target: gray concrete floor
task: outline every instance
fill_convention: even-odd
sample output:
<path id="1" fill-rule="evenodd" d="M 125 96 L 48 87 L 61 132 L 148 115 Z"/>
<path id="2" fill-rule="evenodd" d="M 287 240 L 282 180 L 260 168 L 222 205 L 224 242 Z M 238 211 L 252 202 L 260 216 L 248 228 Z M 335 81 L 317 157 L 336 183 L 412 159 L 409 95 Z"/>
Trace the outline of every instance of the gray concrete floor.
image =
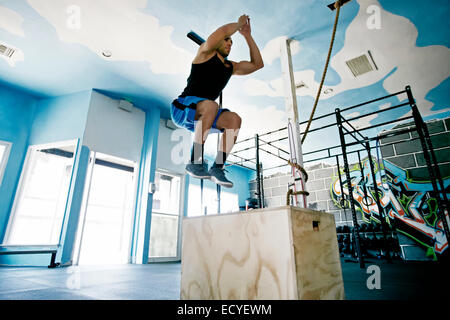
<path id="1" fill-rule="evenodd" d="M 45 267 L 0 267 L 0 300 L 170 300 L 179 299 L 181 263 L 154 263 L 156 264 L 140 265 L 133 264 L 123 265 L 97 266 L 81 266 L 49 269 Z"/>
<path id="2" fill-rule="evenodd" d="M 146 265 L 87 266 L 49 269 L 45 267 L 0 267 L 0 300 L 179 300 L 181 263 L 154 263 Z M 449 284 L 448 269 L 438 264 L 430 262 L 410 262 L 396 261 L 391 264 L 383 261 L 369 260 L 366 264 L 366 268 L 371 265 L 379 265 L 381 289 L 368 289 L 366 282 L 371 275 L 367 273 L 367 269 L 361 269 L 358 263 L 346 262 L 342 258 L 342 269 L 346 298 L 348 300 L 392 300 L 425 299 L 434 300 L 448 296 Z"/>

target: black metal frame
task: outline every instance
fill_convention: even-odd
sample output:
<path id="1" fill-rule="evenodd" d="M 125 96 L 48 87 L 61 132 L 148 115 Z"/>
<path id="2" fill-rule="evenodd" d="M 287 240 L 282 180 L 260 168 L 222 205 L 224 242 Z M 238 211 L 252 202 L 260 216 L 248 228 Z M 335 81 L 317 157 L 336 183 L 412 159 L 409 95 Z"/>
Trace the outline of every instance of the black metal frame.
<path id="1" fill-rule="evenodd" d="M 346 179 L 350 181 L 348 158 L 350 154 L 357 153 L 361 167 L 361 152 L 367 152 L 375 191 L 375 198 L 380 215 L 380 219 L 385 245 L 387 240 L 387 223 L 384 219 L 386 215 L 383 211 L 380 201 L 373 164 L 373 159 L 370 151 L 377 147 L 370 144 L 374 142 L 378 143 L 381 139 L 415 131 L 419 136 L 408 141 L 419 139 L 421 141 L 422 149 L 438 204 L 439 218 L 443 221 L 444 229 L 447 239 L 450 239 L 447 222 L 444 213 L 448 208 L 448 201 L 441 175 L 427 127 L 422 118 L 415 103 L 410 87 L 406 86 L 404 90 L 352 106 L 341 109 L 336 108 L 335 112 L 322 115 L 312 119 L 316 121 L 328 117 L 334 117 L 336 121 L 332 121 L 326 125 L 311 129 L 309 133 L 332 127 L 337 127 L 341 143 L 338 145 L 303 153 L 304 158 L 311 155 L 312 159 L 304 160 L 304 163 L 312 162 L 326 159 L 335 158 L 338 168 L 340 168 L 339 158 L 342 157 Z M 232 165 L 238 165 L 256 171 L 258 203 L 263 204 L 263 194 L 262 183 L 263 171 L 259 163 L 259 152 L 262 151 L 287 162 L 286 164 L 265 168 L 268 170 L 288 166 L 287 159 L 282 157 L 279 153 L 290 154 L 274 144 L 287 139 L 287 134 L 281 138 L 271 140 L 265 138 L 272 134 L 282 132 L 288 128 L 286 127 L 257 135 L 253 138 L 238 141 L 236 145 L 254 139 L 255 145 L 235 151 L 231 154 L 238 158 L 239 162 L 231 162 Z M 350 122 L 366 117 L 395 110 L 404 107 L 409 107 L 413 114 L 366 127 L 357 129 Z M 342 116 L 343 112 L 356 109 L 377 102 L 385 100 L 396 96 L 401 103 L 384 109 L 371 112 L 347 119 Z M 361 268 L 365 267 L 361 253 L 359 231 L 351 184 L 349 184 L 349 198 L 344 200 L 348 200 L 352 214 L 354 236 L 356 249 Z M 401 128 L 385 133 L 379 133 L 371 138 L 360 133 L 375 128 L 403 122 L 413 119 L 414 123 L 408 128 Z M 256 148 L 256 158 L 247 159 L 239 155 L 240 152 L 246 151 Z M 278 150 L 278 155 L 262 147 L 270 146 Z M 255 170 L 245 165 L 246 161 L 255 164 Z M 391 256 L 388 250 L 385 254 L 386 260 L 391 261 Z M 339 180 L 343 191 L 342 179 L 340 170 L 338 170 Z M 383 146 L 392 145 L 400 141 L 384 144 Z M 362 146 L 358 149 L 350 150 L 350 147 Z M 365 196 L 367 199 L 367 189 L 364 183 Z M 346 208 L 342 205 L 344 212 L 346 217 Z M 352 141 L 347 141 L 348 137 L 352 137 Z M 406 98 L 398 97 L 406 94 Z M 306 121 L 299 124 L 302 125 L 308 123 Z M 383 246 L 388 249 L 387 245 Z"/>
<path id="2" fill-rule="evenodd" d="M 287 163 L 288 159 L 281 157 L 279 154 L 277 155 L 270 151 L 264 148 L 261 148 L 261 146 L 268 145 L 276 149 L 277 149 L 278 153 L 282 152 L 288 155 L 290 153 L 272 144 L 275 142 L 280 141 L 287 139 L 287 137 L 281 139 L 268 142 L 261 139 L 261 136 L 266 136 L 276 132 L 282 131 L 287 128 L 283 128 L 278 130 L 273 131 L 262 134 L 261 135 L 257 134 L 252 138 L 248 138 L 237 142 L 235 146 L 239 144 L 254 140 L 254 146 L 252 146 L 231 152 L 230 155 L 240 159 L 240 162 L 228 161 L 229 165 L 235 165 L 240 166 L 244 168 L 252 170 L 256 172 L 256 182 L 257 186 L 256 195 L 258 199 L 258 208 L 264 208 L 264 204 L 265 202 L 264 198 L 263 175 L 264 170 L 268 170 L 273 169 L 279 166 L 264 169 L 260 160 L 260 150 L 272 156 L 279 158 Z M 251 150 L 254 148 L 255 150 L 255 157 L 247 159 L 237 154 L 246 151 Z M 249 167 L 243 164 L 248 162 L 254 164 L 255 168 Z M 287 165 L 282 165 L 278 167 L 286 166 Z"/>

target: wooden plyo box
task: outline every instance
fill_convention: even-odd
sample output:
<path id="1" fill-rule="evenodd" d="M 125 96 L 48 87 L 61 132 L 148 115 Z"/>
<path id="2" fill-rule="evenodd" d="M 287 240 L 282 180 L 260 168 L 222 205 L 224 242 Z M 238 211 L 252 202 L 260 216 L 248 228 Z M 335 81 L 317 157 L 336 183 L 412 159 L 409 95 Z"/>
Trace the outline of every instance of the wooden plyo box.
<path id="1" fill-rule="evenodd" d="M 184 218 L 183 223 L 181 283 L 180 298 L 202 300 L 208 299 L 221 300 L 235 299 L 250 300 L 327 299 L 325 300 L 344 299 L 344 288 L 334 218 L 332 214 L 289 206 L 254 210 L 245 212 Z"/>

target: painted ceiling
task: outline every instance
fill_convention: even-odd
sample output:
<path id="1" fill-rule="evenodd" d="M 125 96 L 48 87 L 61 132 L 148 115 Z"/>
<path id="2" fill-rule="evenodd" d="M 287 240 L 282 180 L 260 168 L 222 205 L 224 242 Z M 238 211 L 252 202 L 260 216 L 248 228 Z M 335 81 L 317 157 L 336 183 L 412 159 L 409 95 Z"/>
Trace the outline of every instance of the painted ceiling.
<path id="1" fill-rule="evenodd" d="M 252 75 L 233 77 L 223 93 L 223 105 L 240 114 L 243 119 L 242 138 L 286 126 L 285 100 L 280 59 L 280 45 L 287 38 L 291 38 L 292 62 L 297 91 L 297 98 L 300 121 L 308 120 L 315 99 L 326 59 L 336 11 L 331 11 L 327 6 L 331 0 L 225 0 L 0 0 L 0 43 L 15 50 L 10 59 L 0 54 L 0 81 L 40 96 L 57 96 L 93 88 L 113 97 L 128 99 L 142 109 L 160 108 L 163 118 L 170 118 L 169 108 L 171 101 L 183 91 L 197 45 L 185 36 L 191 30 L 205 38 L 219 26 L 234 21 L 243 13 L 251 17 L 252 34 L 260 49 L 266 66 Z M 450 6 L 447 0 L 422 1 L 418 0 L 352 0 L 341 8 L 333 51 L 316 115 L 333 112 L 336 107 L 345 107 L 400 91 L 410 84 L 422 116 L 427 119 L 449 117 L 450 32 L 449 23 Z M 345 62 L 369 52 L 376 69 L 356 77 L 352 73 Z M 234 43 L 229 59 L 236 61 L 249 59 L 248 49 L 241 35 L 237 32 L 233 37 Z M 393 99 L 361 111 L 355 111 L 352 115 L 381 110 L 401 101 Z M 319 149 L 325 142 L 312 136 L 305 141 L 304 150 Z M 361 126 L 379 123 L 388 120 L 381 114 L 361 119 Z M 402 117 L 408 113 L 408 109 L 400 109 L 387 117 Z"/>

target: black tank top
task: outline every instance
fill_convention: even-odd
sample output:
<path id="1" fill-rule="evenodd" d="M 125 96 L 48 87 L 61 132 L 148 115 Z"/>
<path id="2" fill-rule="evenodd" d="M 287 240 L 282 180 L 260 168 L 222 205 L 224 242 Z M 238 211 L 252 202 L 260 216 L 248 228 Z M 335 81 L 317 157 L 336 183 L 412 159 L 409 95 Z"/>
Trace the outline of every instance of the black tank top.
<path id="1" fill-rule="evenodd" d="M 187 80 L 187 85 L 180 97 L 191 96 L 195 96 L 209 99 L 213 101 L 217 99 L 231 77 L 233 70 L 232 62 L 225 60 L 225 64 L 219 58 L 216 53 L 211 59 L 199 64 L 192 64 L 190 75 Z M 226 63 L 229 67 L 225 66 Z"/>

